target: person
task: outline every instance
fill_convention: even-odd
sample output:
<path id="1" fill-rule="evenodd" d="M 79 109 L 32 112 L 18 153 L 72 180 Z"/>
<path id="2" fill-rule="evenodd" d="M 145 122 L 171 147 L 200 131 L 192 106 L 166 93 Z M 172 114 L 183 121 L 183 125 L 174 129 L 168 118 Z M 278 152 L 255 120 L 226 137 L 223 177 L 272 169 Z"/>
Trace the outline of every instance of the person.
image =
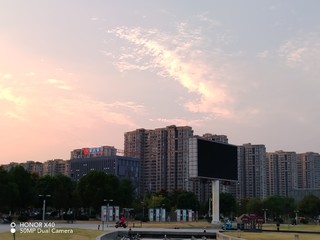
<path id="1" fill-rule="evenodd" d="M 125 225 L 126 220 L 123 214 L 120 219 L 120 225 L 123 225 L 121 226 Z"/>

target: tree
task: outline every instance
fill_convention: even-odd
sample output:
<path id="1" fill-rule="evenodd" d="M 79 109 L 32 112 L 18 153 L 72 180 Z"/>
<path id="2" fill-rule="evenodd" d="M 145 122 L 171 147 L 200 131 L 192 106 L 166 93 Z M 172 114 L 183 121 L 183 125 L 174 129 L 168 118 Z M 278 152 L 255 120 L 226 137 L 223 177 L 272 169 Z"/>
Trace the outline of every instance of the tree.
<path id="1" fill-rule="evenodd" d="M 260 214 L 262 210 L 262 201 L 258 198 L 253 198 L 249 199 L 246 205 L 247 214 L 248 213 L 253 213 Z"/>
<path id="2" fill-rule="evenodd" d="M 220 193 L 220 199 L 219 203 L 220 209 L 221 214 L 222 214 L 226 217 L 230 216 L 235 213 L 236 213 L 237 207 L 236 199 L 234 198 L 232 194 L 228 193 Z"/>
<path id="3" fill-rule="evenodd" d="M 193 192 L 183 191 L 179 194 L 179 195 L 177 199 L 177 208 L 180 209 L 186 209 L 199 210 L 199 202 L 196 196 Z"/>
<path id="4" fill-rule="evenodd" d="M 249 201 L 249 199 L 241 199 L 237 204 L 237 215 L 239 216 L 243 214 L 247 213 L 247 205 Z"/>
<path id="5" fill-rule="evenodd" d="M 54 207 L 60 210 L 61 209 L 67 209 L 73 207 L 72 196 L 72 194 L 74 190 L 74 185 L 69 177 L 62 175 L 58 175 L 54 177 L 55 179 L 56 185 L 52 196 L 53 202 Z"/>
<path id="6" fill-rule="evenodd" d="M 269 214 L 274 218 L 278 218 L 283 215 L 286 216 L 291 213 L 293 212 L 295 203 L 294 204 L 294 199 L 288 197 L 275 195 L 269 197 L 263 201 L 263 207 L 264 209 L 268 209 Z"/>
<path id="7" fill-rule="evenodd" d="M 36 184 L 36 189 L 39 196 L 39 194 L 44 195 L 53 195 L 53 194 L 56 190 L 58 183 L 57 178 L 53 176 L 47 175 L 44 176 L 39 178 Z"/>
<path id="8" fill-rule="evenodd" d="M 320 211 L 320 200 L 317 196 L 311 195 L 307 195 L 300 201 L 298 205 L 300 214 L 310 217 L 314 217 L 319 215 Z"/>
<path id="9" fill-rule="evenodd" d="M 134 198 L 134 189 L 132 183 L 129 179 L 122 179 L 121 181 L 120 179 L 119 198 L 119 205 L 126 206 L 128 207 L 132 205 Z"/>
<path id="10" fill-rule="evenodd" d="M 78 191 L 82 201 L 84 205 L 83 207 L 91 207 L 97 211 L 99 210 L 101 206 L 104 202 L 104 200 L 113 200 L 113 204 L 119 204 L 119 179 L 113 175 L 104 173 L 106 172 L 99 171 L 93 170 L 95 171 L 90 171 L 87 175 L 81 178 L 78 185 Z"/>
<path id="11" fill-rule="evenodd" d="M 148 208 L 158 208 L 162 206 L 162 202 L 164 201 L 165 197 L 161 195 L 154 194 L 152 195 L 151 195 L 145 199 L 145 203 Z"/>
<path id="12" fill-rule="evenodd" d="M 8 177 L 9 182 L 11 182 L 13 190 L 7 189 L 12 192 L 11 197 L 11 207 L 17 209 L 23 210 L 33 205 L 35 201 L 36 197 L 35 183 L 30 173 L 25 170 L 22 166 L 16 166 L 10 170 L 8 174 L 9 178 Z"/>
<path id="13" fill-rule="evenodd" d="M 9 204 L 8 203 L 8 180 L 8 174 L 1 166 L 0 169 L 0 212 L 4 211 L 8 211 Z"/>

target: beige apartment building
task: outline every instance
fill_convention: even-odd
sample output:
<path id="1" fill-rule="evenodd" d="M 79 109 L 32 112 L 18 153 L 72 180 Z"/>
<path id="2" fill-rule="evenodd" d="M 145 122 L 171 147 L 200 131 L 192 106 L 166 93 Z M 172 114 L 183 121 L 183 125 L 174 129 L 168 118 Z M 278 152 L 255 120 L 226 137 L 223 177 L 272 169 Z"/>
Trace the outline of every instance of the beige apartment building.
<path id="1" fill-rule="evenodd" d="M 69 176 L 70 174 L 70 161 L 68 160 L 56 159 L 52 159 L 54 160 L 49 160 L 43 163 L 43 175 L 46 175 L 53 176 L 61 174 L 62 175 Z"/>
<path id="2" fill-rule="evenodd" d="M 296 180 L 297 172 L 296 166 L 297 156 L 296 152 L 277 151 L 275 152 L 270 152 L 266 154 L 267 158 L 266 176 L 267 180 L 267 195 L 269 196 L 274 195 L 285 196 L 289 197 L 293 189 L 297 182 Z"/>
<path id="3" fill-rule="evenodd" d="M 262 199 L 267 196 L 266 183 L 266 149 L 265 145 L 259 144 L 255 145 L 248 143 L 249 144 L 244 144 L 238 147 L 238 158 L 239 162 L 238 169 L 239 186 L 238 191 L 238 199 L 252 198 L 256 197 Z"/>
<path id="4" fill-rule="evenodd" d="M 303 153 L 297 154 L 297 185 L 294 187 L 301 189 L 319 189 L 320 187 L 320 155 L 319 153 L 309 152 L 305 152 L 307 153 Z"/>
<path id="5" fill-rule="evenodd" d="M 193 136 L 193 131 L 191 127 L 187 126 L 177 126 L 173 125 L 162 128 L 158 128 L 150 130 L 142 129 L 138 129 L 124 134 L 124 155 L 134 157 L 140 158 L 141 162 L 141 176 L 140 180 L 141 184 L 141 194 L 144 195 L 150 193 L 158 192 L 162 190 L 172 191 L 178 189 L 188 189 L 188 144 L 189 138 Z"/>

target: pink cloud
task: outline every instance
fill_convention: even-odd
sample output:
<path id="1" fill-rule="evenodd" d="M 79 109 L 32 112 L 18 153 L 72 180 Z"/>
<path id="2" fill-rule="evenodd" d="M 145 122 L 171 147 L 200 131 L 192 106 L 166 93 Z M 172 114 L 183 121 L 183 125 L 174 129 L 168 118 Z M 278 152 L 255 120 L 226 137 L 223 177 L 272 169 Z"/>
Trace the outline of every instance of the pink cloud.
<path id="1" fill-rule="evenodd" d="M 214 113 L 221 117 L 230 117 L 233 115 L 230 104 L 233 100 L 226 87 L 218 83 L 229 76 L 223 69 L 209 65 L 195 56 L 202 53 L 196 49 L 201 39 L 198 33 L 186 32 L 185 26 L 179 25 L 178 28 L 179 36 L 169 36 L 154 29 L 144 30 L 140 28 L 133 28 L 131 29 L 124 27 L 114 29 L 108 32 L 122 38 L 135 46 L 124 50 L 124 54 L 119 56 L 115 64 L 120 71 L 137 70 L 141 71 L 146 70 L 152 71 L 164 77 L 173 79 L 177 81 L 191 93 L 197 94 L 197 98 L 186 102 L 185 106 L 188 111 L 195 112 L 199 112 Z M 175 47 L 172 43 L 178 38 L 187 38 L 186 41 L 180 41 Z M 188 58 L 185 54 L 193 55 L 194 58 Z M 136 59 L 143 59 L 144 57 L 145 61 L 136 61 Z"/>

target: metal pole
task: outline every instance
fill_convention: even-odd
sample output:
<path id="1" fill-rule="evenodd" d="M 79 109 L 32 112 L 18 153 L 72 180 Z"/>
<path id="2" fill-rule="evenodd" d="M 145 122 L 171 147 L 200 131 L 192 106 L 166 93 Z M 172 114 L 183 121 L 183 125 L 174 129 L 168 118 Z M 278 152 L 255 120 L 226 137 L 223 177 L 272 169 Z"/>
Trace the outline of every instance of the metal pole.
<path id="1" fill-rule="evenodd" d="M 212 200 L 213 199 L 209 198 L 208 205 L 209 210 L 208 213 L 208 217 L 211 217 L 211 208 Z"/>
<path id="2" fill-rule="evenodd" d="M 42 220 L 44 223 L 45 219 L 45 213 L 46 201 L 46 197 L 51 197 L 51 195 L 44 195 L 40 194 L 37 196 L 42 197 L 43 197 L 43 203 L 42 216 Z"/>
<path id="3" fill-rule="evenodd" d="M 46 203 L 45 196 L 44 195 L 43 206 L 42 221 L 44 222 L 45 220 L 45 207 Z"/>
<path id="4" fill-rule="evenodd" d="M 267 223 L 267 217 L 266 212 L 267 214 L 268 209 L 262 209 L 264 212 L 264 222 Z"/>
<path id="5" fill-rule="evenodd" d="M 144 205 L 143 207 L 143 220 L 144 218 Z"/>
<path id="6" fill-rule="evenodd" d="M 107 203 L 107 208 L 106 221 L 106 227 L 108 227 L 108 223 L 109 213 L 109 200 Z"/>

